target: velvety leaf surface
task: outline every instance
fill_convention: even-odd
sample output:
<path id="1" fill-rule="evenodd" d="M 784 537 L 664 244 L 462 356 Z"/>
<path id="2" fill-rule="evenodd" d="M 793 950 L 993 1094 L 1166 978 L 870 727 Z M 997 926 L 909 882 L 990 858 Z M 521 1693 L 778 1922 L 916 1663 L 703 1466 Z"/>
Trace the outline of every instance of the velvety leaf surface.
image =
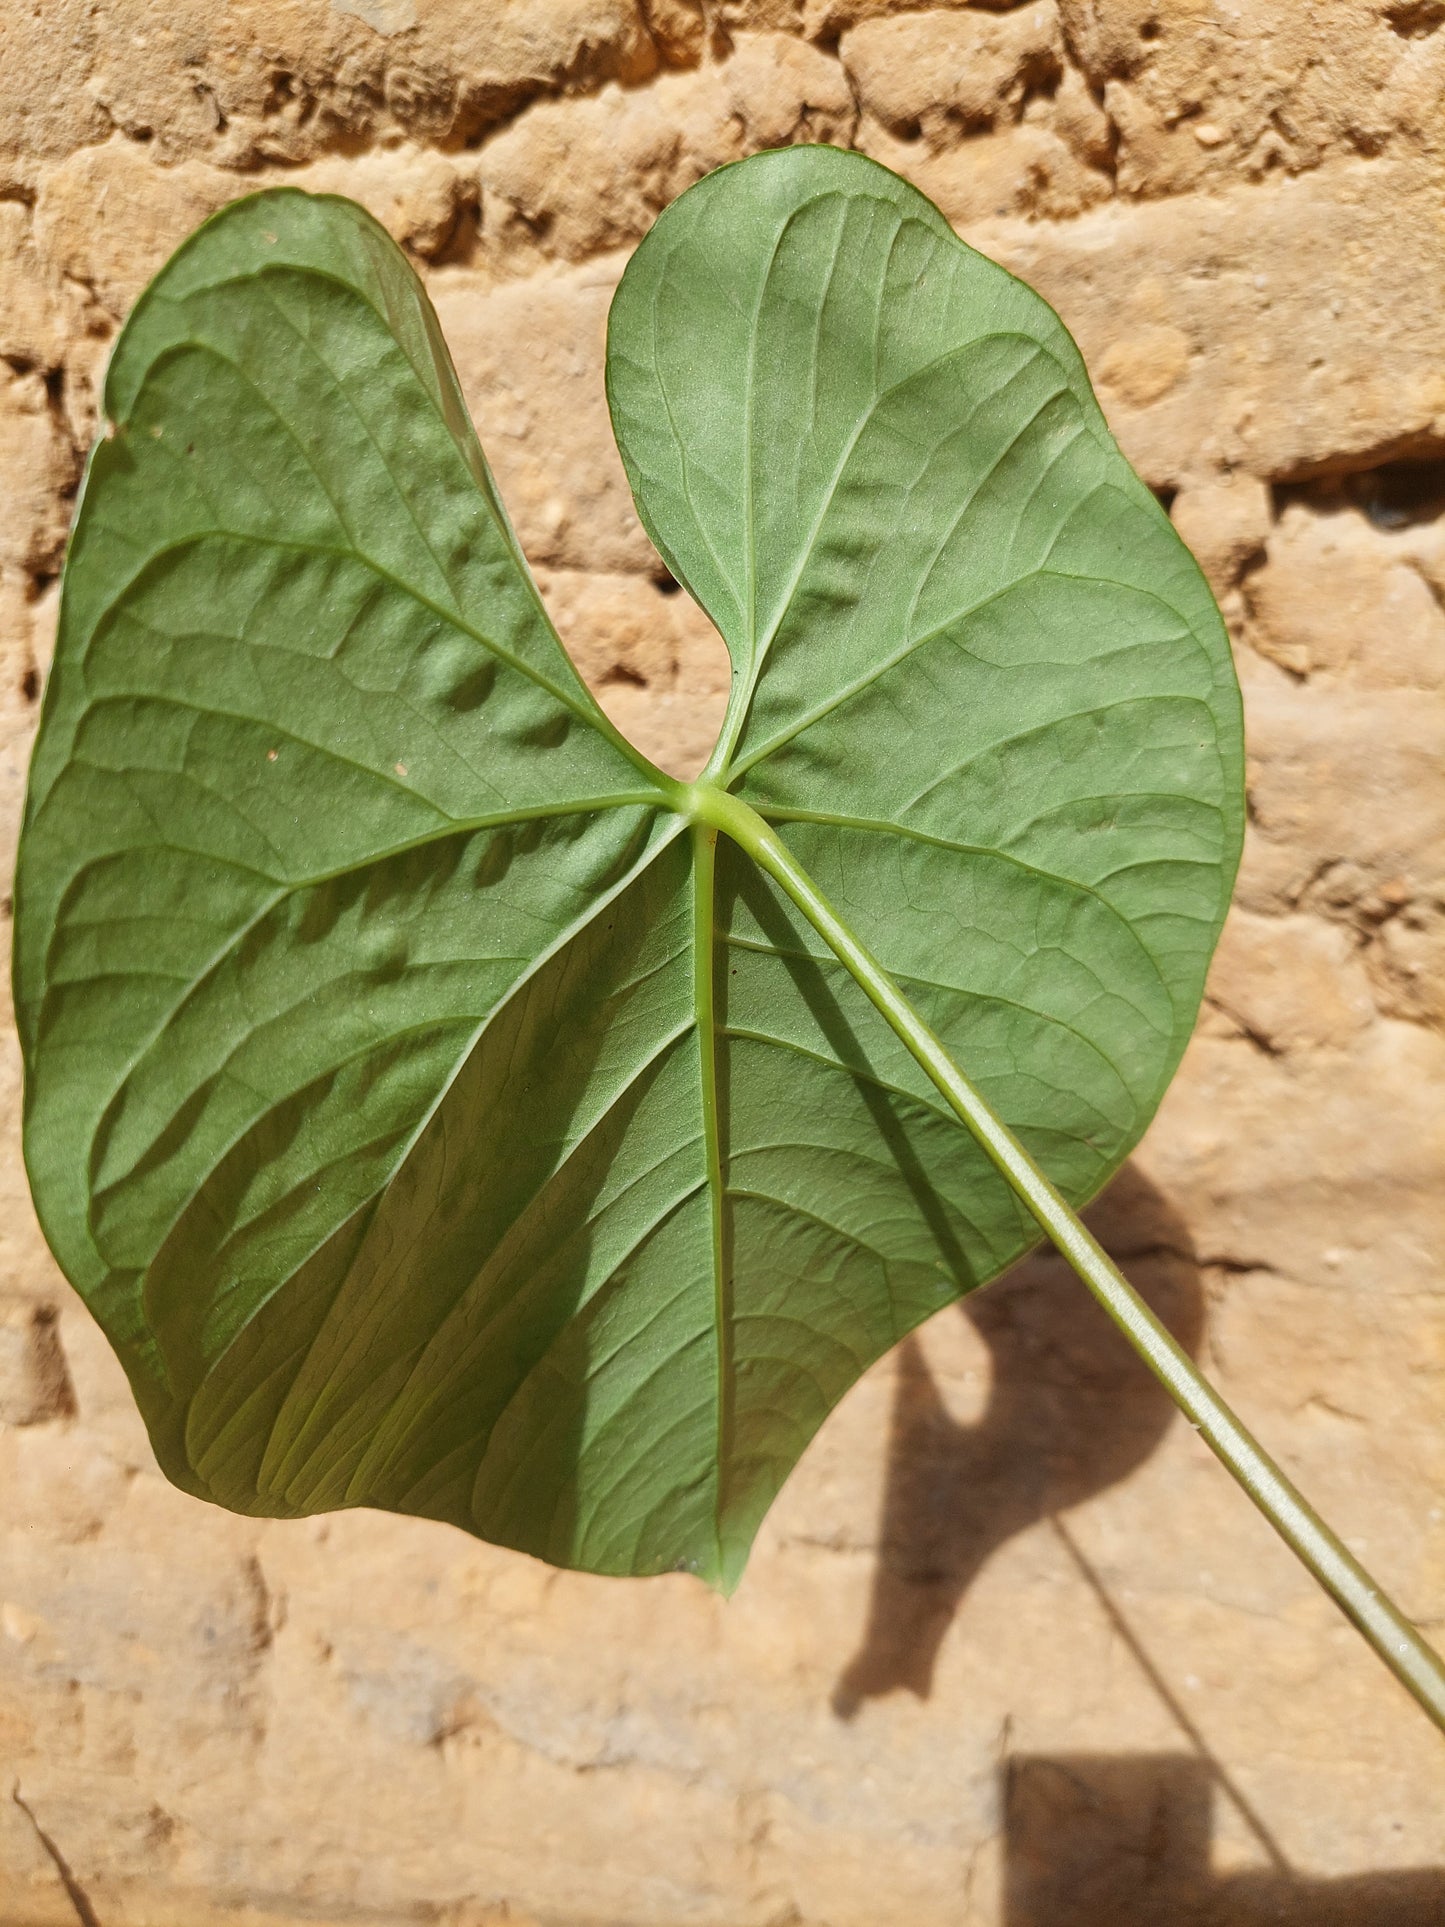
<path id="1" fill-rule="evenodd" d="M 872 1359 L 942 1303 L 996 1275 L 1033 1240 L 1032 1226 L 844 970 L 741 850 L 686 819 L 686 795 L 618 738 L 575 675 L 540 606 L 480 455 L 426 297 L 386 236 L 352 205 L 283 191 L 237 204 L 192 237 L 141 301 L 118 346 L 71 556 L 17 879 L 16 986 L 27 1065 L 27 1157 L 47 1236 L 125 1359 L 168 1474 L 221 1504 L 271 1514 L 363 1503 L 429 1514 L 561 1563 L 626 1573 L 684 1565 L 732 1584 L 768 1502 L 824 1415 Z M 1039 298 L 964 246 L 913 189 L 860 157 L 818 147 L 762 156 L 708 178 L 667 211 L 632 260 L 613 308 L 608 381 L 617 433 L 646 525 L 729 643 L 735 690 L 710 775 L 770 819 L 1010 1125 L 1075 1200 L 1092 1194 L 1140 1135 L 1187 1039 L 1235 869 L 1242 819 L 1238 698 L 1221 623 L 1195 567 L 1107 434 L 1075 349 Z"/>

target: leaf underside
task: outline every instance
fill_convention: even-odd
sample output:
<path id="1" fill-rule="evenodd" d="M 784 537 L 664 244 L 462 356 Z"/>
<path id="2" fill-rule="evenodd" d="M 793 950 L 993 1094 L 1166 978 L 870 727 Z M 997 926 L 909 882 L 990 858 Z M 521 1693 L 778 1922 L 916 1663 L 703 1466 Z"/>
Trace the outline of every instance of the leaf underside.
<path id="1" fill-rule="evenodd" d="M 124 1360 L 165 1472 L 190 1492 L 256 1515 L 367 1505 L 432 1516 L 563 1565 L 621 1574 L 687 1567 L 731 1587 L 769 1502 L 825 1414 L 874 1358 L 942 1305 L 996 1276 L 1036 1238 L 1031 1223 L 843 969 L 749 859 L 686 822 L 676 789 L 603 718 L 549 625 L 486 468 L 432 312 L 406 260 L 358 206 L 283 189 L 230 206 L 182 247 L 139 303 L 118 344 L 72 547 L 18 863 L 15 980 L 26 1068 L 26 1159 L 48 1240 Z M 906 183 L 852 154 L 812 147 L 764 155 L 708 177 L 667 211 L 630 262 L 611 313 L 607 389 L 638 508 L 663 557 L 719 626 L 735 665 L 731 704 L 709 776 L 768 818 L 1015 1133 L 1075 1202 L 1095 1192 L 1142 1133 L 1186 1042 L 1232 882 L 1242 828 L 1240 712 L 1226 638 L 1201 576 L 1108 434 L 1069 336 L 1039 297 L 967 247 Z"/>

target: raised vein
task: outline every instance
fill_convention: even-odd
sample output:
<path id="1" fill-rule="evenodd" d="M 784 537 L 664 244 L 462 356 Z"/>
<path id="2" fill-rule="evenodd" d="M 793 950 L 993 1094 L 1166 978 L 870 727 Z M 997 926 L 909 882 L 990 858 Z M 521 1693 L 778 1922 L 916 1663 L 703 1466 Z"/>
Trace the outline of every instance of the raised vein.
<path id="1" fill-rule="evenodd" d="M 692 824 L 694 863 L 694 1002 L 698 1040 L 703 1141 L 710 1205 L 717 1373 L 717 1479 L 714 1504 L 714 1525 L 718 1564 L 722 1565 L 721 1526 L 724 1469 L 730 1455 L 733 1418 L 732 1362 L 730 1340 L 732 1310 L 717 1057 L 718 1039 L 715 1005 L 715 870 L 717 831 L 704 823 Z"/>

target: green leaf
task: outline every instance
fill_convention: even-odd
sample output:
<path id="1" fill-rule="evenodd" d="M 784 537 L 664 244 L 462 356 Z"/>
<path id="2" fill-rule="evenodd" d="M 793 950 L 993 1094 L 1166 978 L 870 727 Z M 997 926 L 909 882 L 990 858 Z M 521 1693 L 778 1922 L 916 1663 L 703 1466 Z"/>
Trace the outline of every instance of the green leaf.
<path id="1" fill-rule="evenodd" d="M 289 1515 L 360 1503 L 434 1516 L 562 1564 L 615 1573 L 687 1567 L 730 1587 L 769 1502 L 826 1412 L 873 1359 L 942 1304 L 998 1275 L 1038 1233 L 860 990 L 770 881 L 602 717 L 548 624 L 473 435 L 432 311 L 404 258 L 358 207 L 282 190 L 231 206 L 190 239 L 141 300 L 118 345 L 71 551 L 18 868 L 15 978 L 27 1077 L 26 1154 L 47 1237 L 125 1361 L 165 1471 L 187 1489 L 245 1512 Z M 1108 434 L 1069 336 L 1038 296 L 959 242 L 928 201 L 859 156 L 817 147 L 764 155 L 708 177 L 666 212 L 632 259 L 613 307 L 607 375 L 616 431 L 646 527 L 728 642 L 735 687 L 707 778 L 770 820 L 1022 1142 L 1075 1202 L 1093 1194 L 1140 1136 L 1187 1040 L 1232 882 L 1242 827 L 1240 712 L 1226 637 L 1200 575 Z"/>

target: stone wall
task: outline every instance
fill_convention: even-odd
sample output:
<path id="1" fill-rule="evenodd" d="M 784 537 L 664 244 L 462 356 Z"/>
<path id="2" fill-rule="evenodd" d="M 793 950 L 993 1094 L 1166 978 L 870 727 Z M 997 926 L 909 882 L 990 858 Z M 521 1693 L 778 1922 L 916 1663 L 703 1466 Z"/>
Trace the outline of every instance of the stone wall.
<path id="1" fill-rule="evenodd" d="M 915 8 L 873 0 L 0 0 L 0 822 L 11 845 L 55 611 L 57 570 L 107 349 L 130 302 L 176 241 L 226 198 L 279 179 L 359 197 L 387 223 L 427 277 L 519 531 L 577 656 L 619 722 L 674 768 L 699 764 L 721 713 L 721 645 L 663 573 L 634 517 L 606 423 L 600 372 L 605 309 L 627 252 L 670 198 L 716 163 L 795 139 L 854 144 L 916 180 L 971 240 L 1035 283 L 1075 330 L 1118 434 L 1209 573 L 1236 639 L 1250 732 L 1251 835 L 1199 1035 L 1154 1130 L 1101 1209 L 1108 1236 L 1232 1399 L 1415 1617 L 1445 1633 L 1445 14 L 1441 0 L 1056 0 Z M 158 1478 L 118 1367 L 44 1252 L 20 1167 L 18 1053 L 6 1030 L 0 1234 L 0 1920 L 8 1927 L 291 1927 L 302 1922 L 599 1927 L 1126 1927 L 1155 1922 L 1422 1922 L 1445 1918 L 1445 1750 L 1049 1260 L 944 1316 L 861 1383 L 827 1424 L 768 1521 L 741 1593 L 727 1605 L 682 1576 L 631 1584 L 561 1575 L 438 1526 L 363 1513 L 282 1525 L 241 1521 L 182 1497 Z"/>

